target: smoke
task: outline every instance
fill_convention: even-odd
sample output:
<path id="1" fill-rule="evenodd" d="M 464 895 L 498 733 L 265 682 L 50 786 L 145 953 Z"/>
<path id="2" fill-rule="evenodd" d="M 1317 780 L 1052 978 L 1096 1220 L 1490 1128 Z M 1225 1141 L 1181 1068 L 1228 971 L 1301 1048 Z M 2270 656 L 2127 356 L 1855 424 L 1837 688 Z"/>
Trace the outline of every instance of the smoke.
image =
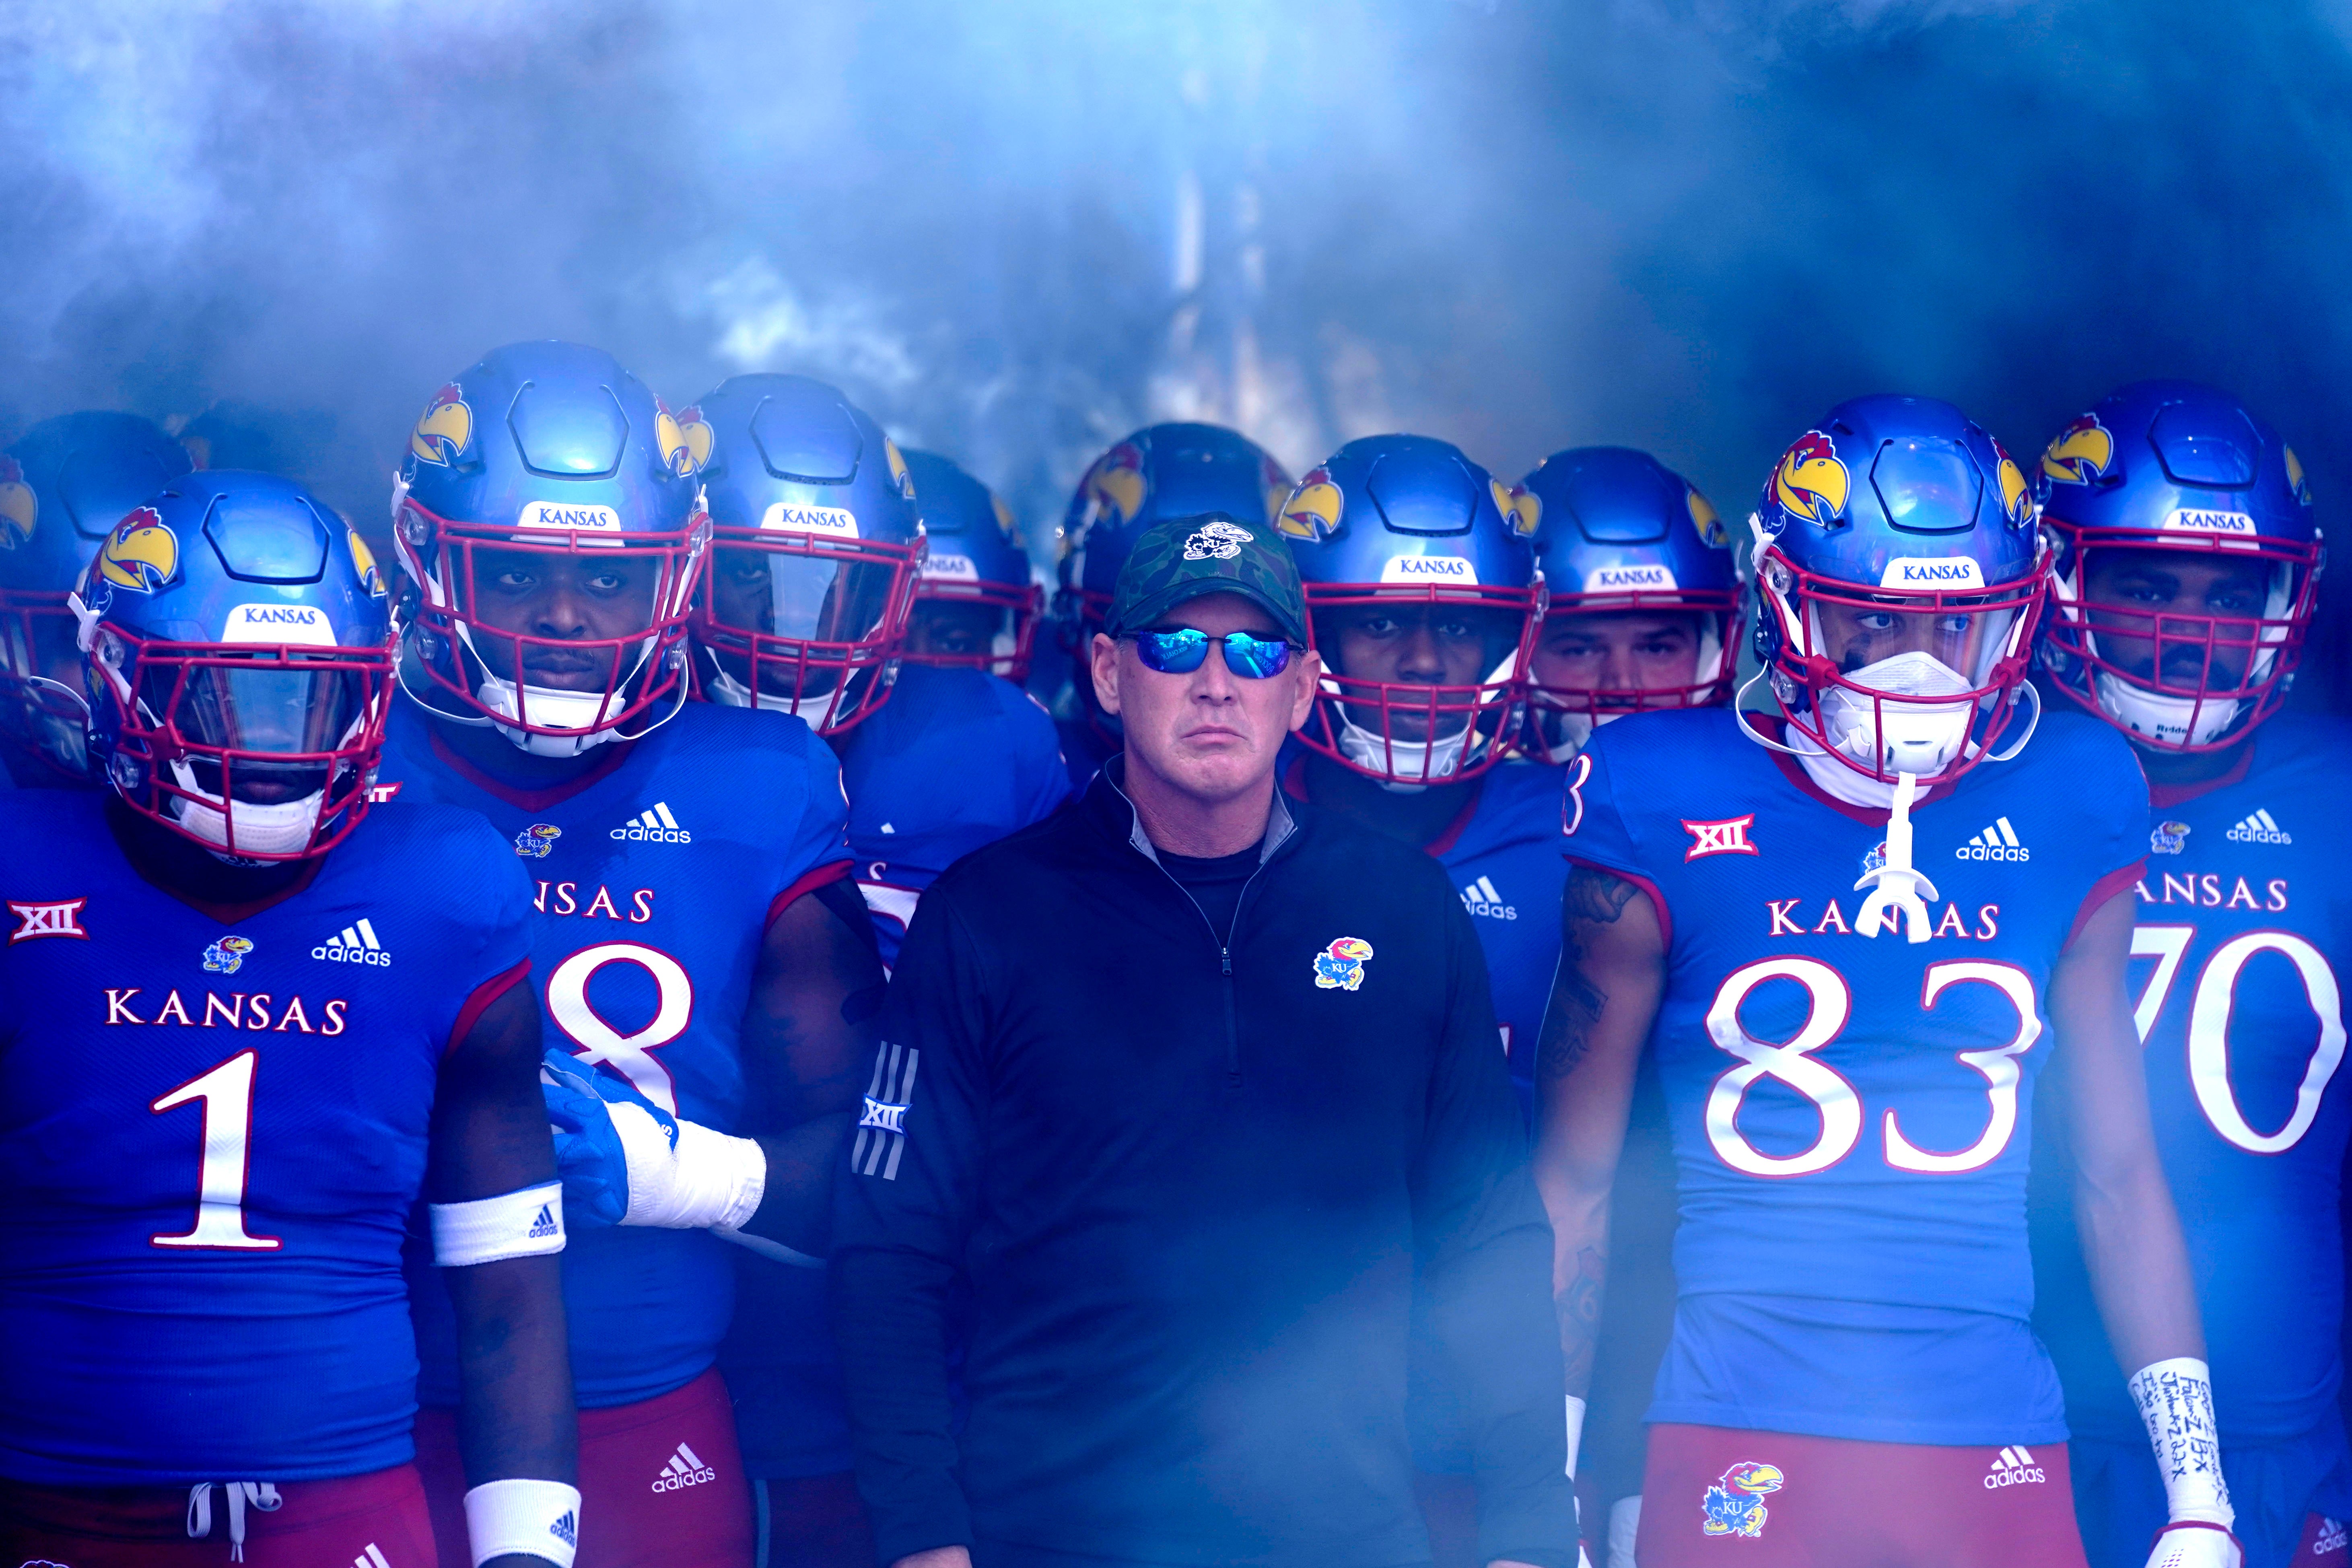
<path id="1" fill-rule="evenodd" d="M 21 0 L 0 14 L 0 195 L 9 288 L 0 291 L 0 436 L 72 406 L 211 420 L 370 521 L 414 413 L 438 384 L 495 342 L 552 334 L 606 345 L 677 405 L 743 368 L 794 369 L 836 381 L 904 438 L 951 453 L 1007 492 L 1042 541 L 1087 458 L 1123 430 L 1158 416 L 1216 417 L 1252 430 L 1296 469 L 1351 436 L 1402 426 L 1449 437 L 1509 476 L 1559 446 L 1615 440 L 1654 448 L 1738 513 L 1781 444 L 1839 397 L 1896 388 L 1949 396 L 2024 449 L 2116 382 L 2153 374 L 2197 375 L 2240 390 L 2299 443 L 2328 514 L 2352 491 L 2342 258 L 2352 249 L 2352 6 L 2332 0 L 2230 8 L 2160 0 L 1133 0 L 764 5 L 743 0 L 145 4 L 145 0 Z"/>

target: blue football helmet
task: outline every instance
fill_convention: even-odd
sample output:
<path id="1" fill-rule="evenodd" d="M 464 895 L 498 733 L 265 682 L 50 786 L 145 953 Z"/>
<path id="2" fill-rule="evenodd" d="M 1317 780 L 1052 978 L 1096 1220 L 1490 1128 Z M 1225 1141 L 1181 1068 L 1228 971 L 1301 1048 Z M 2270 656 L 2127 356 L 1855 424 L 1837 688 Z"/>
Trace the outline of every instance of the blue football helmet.
<path id="1" fill-rule="evenodd" d="M 2231 395 L 2195 383 L 2155 380 L 2123 386 L 2063 429 L 2045 450 L 2035 481 L 2044 526 L 2055 549 L 2053 619 L 2041 656 L 2058 689 L 2147 748 L 2187 752 L 2234 745 L 2284 702 L 2315 613 L 2323 543 L 2301 463 L 2275 430 Z M 2171 605 L 2181 570 L 2214 578 L 2194 605 Z M 2153 577 L 2145 570 L 2153 550 L 2166 552 Z M 2107 581 L 2126 572 L 2139 581 Z M 2113 596 L 2136 592 L 2137 604 Z"/>
<path id="2" fill-rule="evenodd" d="M 1533 551 L 1540 504 L 1526 490 L 1506 486 L 1449 443 L 1421 437 L 1391 434 L 1351 441 L 1302 479 L 1284 505 L 1276 527 L 1290 541 L 1305 589 L 1310 636 L 1323 666 L 1318 698 L 1300 741 L 1338 763 L 1393 786 L 1416 787 L 1466 779 L 1500 762 L 1517 737 L 1528 657 L 1546 601 Z M 1380 674 L 1348 668 L 1351 651 L 1383 661 Z"/>
<path id="3" fill-rule="evenodd" d="M 335 512 L 291 480 L 239 470 L 185 474 L 122 516 L 105 536 L 68 604 L 78 620 L 89 701 L 88 749 L 110 786 L 130 808 L 229 859 L 285 862 L 321 855 L 341 840 L 366 813 L 394 678 L 392 625 L 384 581 L 366 545 Z"/>
<path id="4" fill-rule="evenodd" d="M 1549 608 L 1531 658 L 1528 690 L 1531 745 L 1559 763 L 1570 761 L 1597 725 L 1631 711 L 1661 707 L 1706 706 L 1729 701 L 1738 653 L 1734 635 L 1741 601 L 1738 568 L 1727 530 L 1711 504 L 1695 487 L 1646 453 L 1624 447 L 1593 447 L 1554 452 L 1526 477 L 1522 488 L 1540 507 L 1533 547 L 1549 595 Z M 1609 685 L 1605 669 L 1584 673 L 1572 655 L 1549 649 L 1551 637 L 1574 632 L 1576 616 L 1684 617 L 1696 634 L 1696 662 L 1689 680 L 1667 686 Z"/>
<path id="5" fill-rule="evenodd" d="M 88 777 L 79 629 L 66 600 L 115 522 L 192 468 L 187 451 L 151 422 L 129 414 L 91 411 L 57 416 L 34 426 L 0 458 L 0 725 L 15 740 L 76 781 Z"/>
<path id="6" fill-rule="evenodd" d="M 2028 675 L 2034 630 L 2050 582 L 2028 486 L 2021 469 L 1989 433 L 1950 405 L 1928 398 L 1878 395 L 1840 404 L 1790 446 L 1766 481 L 1751 526 L 1755 535 L 1756 651 L 1799 750 L 1824 753 L 1868 779 L 1893 784 L 1906 773 L 1925 784 L 1958 777 L 2003 736 Z"/>
<path id="7" fill-rule="evenodd" d="M 394 493 L 394 546 L 417 594 L 403 651 L 403 679 L 413 694 L 448 720 L 493 726 L 527 752 L 573 756 L 613 737 L 642 734 L 674 713 L 688 696 L 686 621 L 709 537 L 698 476 L 711 446 L 708 427 L 677 417 L 604 351 L 554 341 L 497 348 L 434 395 L 413 430 Z"/>
<path id="8" fill-rule="evenodd" d="M 1074 691 L 1089 725 L 1114 747 L 1121 741 L 1118 720 L 1099 708 L 1088 672 L 1092 637 L 1103 629 L 1118 575 L 1139 533 L 1161 519 L 1218 513 L 1258 527 L 1272 525 L 1292 487 L 1287 474 L 1266 451 L 1231 429 L 1204 424 L 1168 423 L 1136 431 L 1097 458 L 1079 482 L 1059 532 L 1055 612 L 1074 659 Z"/>
<path id="9" fill-rule="evenodd" d="M 929 544 L 915 590 L 914 623 L 900 658 L 908 663 L 982 668 L 1019 684 L 1026 680 L 1043 599 L 1010 509 L 989 488 L 950 460 L 928 451 L 905 451 Z M 938 627 L 928 626 L 926 605 L 942 606 Z M 971 616 L 976 624 L 967 627 L 946 618 Z M 969 651 L 947 644 L 968 642 Z"/>
<path id="10" fill-rule="evenodd" d="M 713 441 L 706 482 L 714 538 L 712 567 L 694 618 L 698 687 L 713 701 L 792 712 L 828 735 L 847 730 L 887 701 L 911 607 L 924 545 L 915 487 L 903 455 L 875 421 L 828 384 L 799 375 L 760 374 L 730 377 L 698 405 Z"/>

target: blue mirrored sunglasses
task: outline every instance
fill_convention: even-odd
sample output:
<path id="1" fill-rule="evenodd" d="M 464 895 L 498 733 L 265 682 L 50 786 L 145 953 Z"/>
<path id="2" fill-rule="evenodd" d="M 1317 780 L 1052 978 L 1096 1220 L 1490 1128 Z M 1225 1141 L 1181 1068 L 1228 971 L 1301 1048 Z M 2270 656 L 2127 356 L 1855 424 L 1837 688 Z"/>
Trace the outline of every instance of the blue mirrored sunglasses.
<path id="1" fill-rule="evenodd" d="M 1131 635 L 1144 667 L 1161 673 L 1190 674 L 1202 668 L 1212 644 L 1223 643 L 1225 666 L 1236 676 L 1261 679 L 1279 673 L 1288 665 L 1292 646 L 1286 640 L 1263 638 L 1238 632 L 1214 637 L 1194 628 L 1138 632 Z"/>

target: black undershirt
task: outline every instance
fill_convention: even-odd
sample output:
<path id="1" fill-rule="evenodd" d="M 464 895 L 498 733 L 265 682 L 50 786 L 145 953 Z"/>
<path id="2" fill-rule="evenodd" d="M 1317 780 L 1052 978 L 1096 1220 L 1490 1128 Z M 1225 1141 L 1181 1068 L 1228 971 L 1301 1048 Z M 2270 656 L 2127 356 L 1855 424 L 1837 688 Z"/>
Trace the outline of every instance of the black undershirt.
<path id="1" fill-rule="evenodd" d="M 1214 931 L 1221 947 L 1229 942 L 1244 886 L 1260 867 L 1263 839 L 1240 852 L 1224 857 L 1196 858 L 1159 851 L 1160 864 L 1189 892 L 1201 908 Z"/>

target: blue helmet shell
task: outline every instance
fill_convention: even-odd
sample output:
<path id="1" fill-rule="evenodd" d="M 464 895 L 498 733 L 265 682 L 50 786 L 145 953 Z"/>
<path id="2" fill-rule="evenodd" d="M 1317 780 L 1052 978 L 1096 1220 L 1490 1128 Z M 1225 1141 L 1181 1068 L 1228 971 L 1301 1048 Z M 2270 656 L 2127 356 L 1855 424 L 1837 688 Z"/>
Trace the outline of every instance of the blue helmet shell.
<path id="1" fill-rule="evenodd" d="M 805 376 L 764 373 L 732 376 L 700 400 L 698 413 L 713 435 L 705 492 L 713 527 L 715 573 L 749 550 L 763 552 L 774 594 L 791 595 L 786 579 L 827 573 L 826 625 L 797 628 L 736 626 L 720 619 L 716 590 L 707 590 L 696 612 L 697 672 L 704 694 L 718 701 L 791 711 L 826 734 L 845 731 L 877 709 L 889 693 L 926 540 L 913 478 L 903 454 L 875 420 L 835 388 Z"/>
<path id="2" fill-rule="evenodd" d="M 2053 685 L 2143 744 L 2168 751 L 2208 750 L 2234 744 L 2284 701 L 2316 607 L 2316 584 L 2323 560 L 2321 533 L 2303 464 L 2276 430 L 2234 395 L 2199 383 L 2164 378 L 2119 387 L 2056 434 L 2042 456 L 2033 480 L 2044 527 L 2054 549 L 2057 611 L 2041 655 Z M 2165 617 L 2165 643 L 2175 650 L 2202 641 L 2211 647 L 2252 650 L 2242 680 L 2216 682 L 2210 657 L 2195 686 L 2151 685 L 2106 661 L 2083 607 L 2086 554 L 2100 548 L 2158 549 L 2259 561 L 2271 579 L 2263 613 L 2247 618 L 2181 613 Z M 2109 625 L 2129 612 L 2107 611 Z"/>
<path id="3" fill-rule="evenodd" d="M 0 456 L 0 591 L 59 595 L 72 587 L 109 531 L 122 516 L 192 468 L 187 450 L 147 419 L 123 413 L 89 411 L 57 416 L 34 426 Z"/>
<path id="4" fill-rule="evenodd" d="M 399 471 L 405 497 L 436 518 L 451 521 L 620 533 L 669 533 L 686 531 L 697 509 L 698 476 L 710 450 L 710 432 L 674 416 L 653 393 L 603 350 L 555 341 L 517 342 L 492 351 L 435 394 L 412 432 Z"/>
<path id="5" fill-rule="evenodd" d="M 1706 595 L 1708 607 L 1738 592 L 1738 568 L 1728 532 L 1713 507 L 1694 485 L 1645 452 L 1614 446 L 1563 449 L 1546 458 L 1521 483 L 1540 507 L 1532 546 L 1549 590 L 1550 615 L 1578 608 L 1585 598 L 1604 598 L 1611 608 L 1627 607 L 1629 595 L 1669 604 L 1673 595 Z"/>
<path id="6" fill-rule="evenodd" d="M 944 456 L 911 449 L 903 453 L 914 483 L 927 540 L 927 552 L 916 587 L 916 601 L 981 603 L 998 608 L 1003 619 L 990 652 L 969 657 L 919 652 L 910 645 L 901 655 L 908 662 L 980 667 L 1016 682 L 1025 681 L 1042 596 L 1010 509 L 990 488 Z"/>
<path id="7" fill-rule="evenodd" d="M 182 476 L 119 520 L 101 542 L 78 588 L 89 707 L 88 744 L 93 761 L 131 806 L 214 847 L 262 858 L 291 858 L 323 852 L 363 815 L 389 698 L 391 616 L 384 580 L 367 545 L 339 515 L 292 479 L 237 470 L 199 470 Z M 221 835 L 191 832 L 185 806 L 220 800 L 193 783 L 188 762 L 215 753 L 225 739 L 182 731 L 179 714 L 154 712 L 147 700 L 156 677 L 191 679 L 188 660 L 248 656 L 259 669 L 299 669 L 319 691 L 330 668 L 352 678 L 352 705 L 314 745 L 274 749 L 315 763 L 324 784 L 304 817 L 274 842 L 225 842 Z M 250 748 L 254 716 L 229 715 Z"/>
<path id="8" fill-rule="evenodd" d="M 1303 478 L 1284 504 L 1276 527 L 1288 541 L 1305 588 L 1311 637 L 1323 637 L 1320 611 L 1380 602 L 1453 605 L 1517 618 L 1507 654 L 1470 684 L 1425 686 L 1361 678 L 1339 668 L 1335 649 L 1323 649 L 1324 672 L 1313 715 L 1299 734 L 1302 743 L 1355 772 L 1391 784 L 1421 786 L 1465 779 L 1499 762 L 1516 735 L 1528 657 L 1544 602 L 1533 546 L 1541 506 L 1529 492 L 1502 483 L 1448 442 L 1415 435 L 1384 435 L 1350 441 Z"/>
<path id="9" fill-rule="evenodd" d="M 1981 585 L 1990 588 L 2023 582 L 2041 569 L 2032 496 L 2021 470 L 1990 434 L 1948 402 L 1881 394 L 1841 403 L 1790 447 L 1764 485 L 1756 517 L 1760 546 L 1769 542 L 1795 568 L 1840 584 L 1895 591 L 1929 591 L 1956 583 L 1966 570 L 1920 566 L 1915 578 L 1899 563 L 1972 560 Z"/>

